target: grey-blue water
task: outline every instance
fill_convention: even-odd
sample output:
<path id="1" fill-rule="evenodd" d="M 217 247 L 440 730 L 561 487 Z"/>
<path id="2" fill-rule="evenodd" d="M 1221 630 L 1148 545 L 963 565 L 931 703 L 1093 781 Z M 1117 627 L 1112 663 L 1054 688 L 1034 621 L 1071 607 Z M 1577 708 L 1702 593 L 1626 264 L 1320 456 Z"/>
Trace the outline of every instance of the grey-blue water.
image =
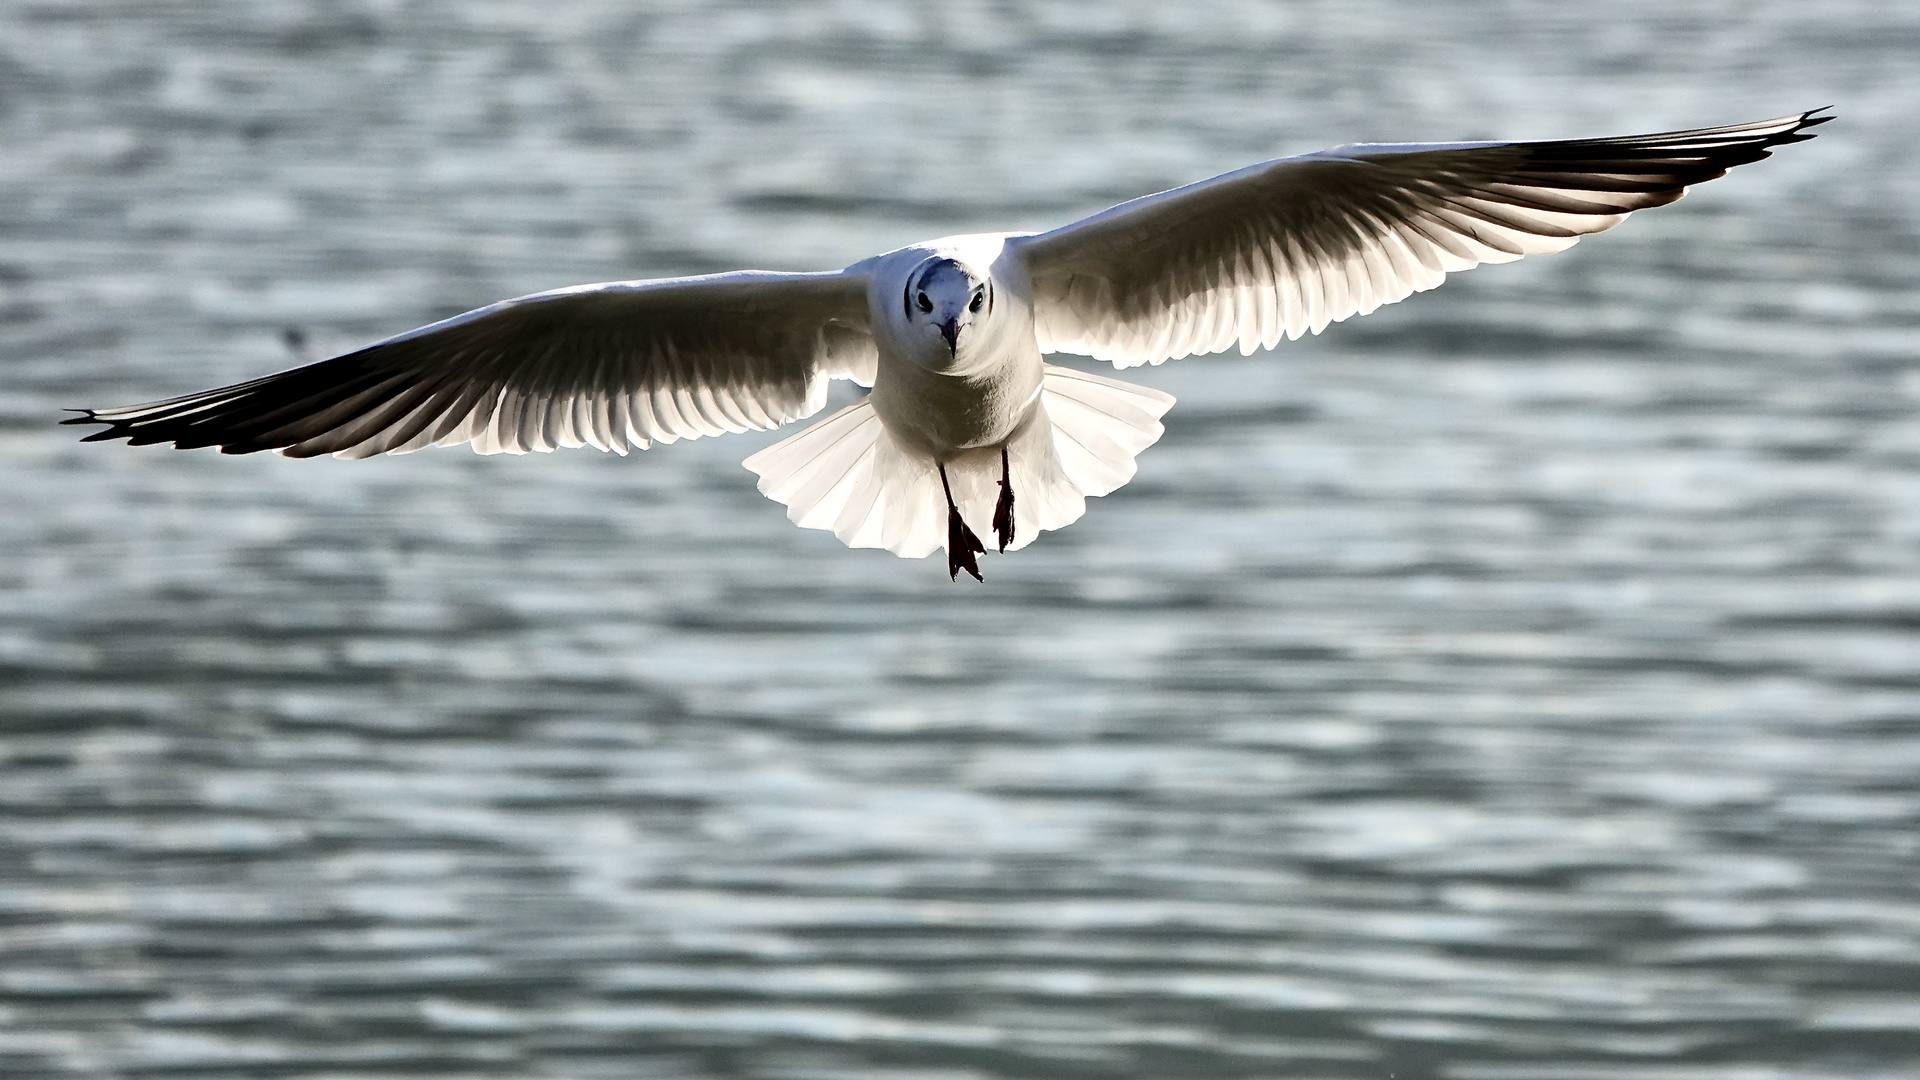
<path id="1" fill-rule="evenodd" d="M 1920 1075 L 1920 112 L 1920 5 L 1880 0 L 996 4 L 0 1 L 0 1074 L 43 1078 L 1372 1078 L 1406 1080 L 1849 1080 Z M 1196 358 L 1137 374 L 1182 399 L 1133 483 L 973 583 L 791 526 L 737 462 L 773 435 L 680 443 L 625 460 L 585 451 L 512 459 L 445 450 L 358 464 L 79 444 L 58 409 L 156 399 L 289 366 L 288 327 L 316 357 L 505 296 L 577 282 L 737 268 L 826 268 L 943 232 L 1043 226 L 1264 157 L 1347 141 L 1604 135 L 1757 119 L 1827 103 L 1842 117 L 1804 143 L 1555 257 L 1492 268 L 1266 356 Z"/>

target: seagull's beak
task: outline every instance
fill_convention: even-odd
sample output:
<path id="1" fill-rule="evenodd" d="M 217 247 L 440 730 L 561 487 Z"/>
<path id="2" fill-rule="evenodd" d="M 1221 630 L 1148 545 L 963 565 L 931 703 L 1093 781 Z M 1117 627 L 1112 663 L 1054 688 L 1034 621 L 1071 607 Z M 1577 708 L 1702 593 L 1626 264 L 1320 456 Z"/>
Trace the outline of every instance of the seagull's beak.
<path id="1" fill-rule="evenodd" d="M 957 354 L 957 338 L 959 327 L 957 318 L 938 323 L 939 329 L 949 346 L 950 355 Z"/>

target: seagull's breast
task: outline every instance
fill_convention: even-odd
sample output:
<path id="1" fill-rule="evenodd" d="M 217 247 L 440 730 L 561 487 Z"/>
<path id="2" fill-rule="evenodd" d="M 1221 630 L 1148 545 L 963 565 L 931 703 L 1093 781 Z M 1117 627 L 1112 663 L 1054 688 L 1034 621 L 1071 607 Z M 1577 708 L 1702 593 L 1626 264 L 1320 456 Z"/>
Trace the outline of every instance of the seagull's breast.
<path id="1" fill-rule="evenodd" d="M 1042 372 L 1037 348 L 1031 349 L 1029 363 L 1012 357 L 984 372 L 962 376 L 932 372 L 922 368 L 889 364 L 882 349 L 880 367 L 870 400 L 882 423 L 901 441 L 942 461 L 964 450 L 1004 443 L 1037 406 Z"/>

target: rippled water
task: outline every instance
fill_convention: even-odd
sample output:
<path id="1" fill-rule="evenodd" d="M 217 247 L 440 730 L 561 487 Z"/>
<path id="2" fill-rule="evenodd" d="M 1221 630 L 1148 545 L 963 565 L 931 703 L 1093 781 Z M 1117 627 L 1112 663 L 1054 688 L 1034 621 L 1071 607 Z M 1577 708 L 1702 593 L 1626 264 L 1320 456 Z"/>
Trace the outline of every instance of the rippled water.
<path id="1" fill-rule="evenodd" d="M 1329 1077 L 1472 1080 L 1807 1080 L 1920 1074 L 1920 246 L 1920 10 L 1911 3 L 1794 3 L 808 4 L 85 2 L 0 3 L 0 1072 L 19 1077 Z M 58 409 L 152 399 L 286 367 L 289 327 L 319 356 L 503 296 L 580 281 L 755 267 L 819 269 L 946 231 L 1043 225 L 1270 155 L 1354 140 L 1597 135 L 1753 119 L 1831 102 L 1841 115 L 1821 136 L 1557 257 L 1490 269 L 1273 355 L 1195 359 L 1138 375 L 1182 399 L 1135 482 L 1019 555 L 988 560 L 985 587 L 790 526 L 737 462 L 772 436 L 678 444 L 628 460 L 582 452 L 510 460 L 447 451 L 355 464 L 76 444 Z"/>

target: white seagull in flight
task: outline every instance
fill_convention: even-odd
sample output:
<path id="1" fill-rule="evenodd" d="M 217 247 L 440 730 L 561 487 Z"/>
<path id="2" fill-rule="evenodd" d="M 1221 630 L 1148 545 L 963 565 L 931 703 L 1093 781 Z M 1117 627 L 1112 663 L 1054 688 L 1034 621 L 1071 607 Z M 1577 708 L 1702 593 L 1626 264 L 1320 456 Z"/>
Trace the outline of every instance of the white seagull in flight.
<path id="1" fill-rule="evenodd" d="M 1641 136 L 1570 141 L 1351 145 L 1260 164 L 1128 202 L 1046 233 L 949 236 L 874 256 L 832 273 L 751 272 L 575 286 L 506 300 L 305 367 L 157 403 L 82 412 L 66 422 L 107 424 L 85 441 L 125 438 L 131 443 L 358 458 L 468 442 L 482 455 L 589 446 L 620 453 L 686 438 L 779 427 L 822 410 L 833 377 L 872 387 L 865 398 L 744 460 L 800 527 L 828 529 L 846 543 L 919 559 L 944 546 L 950 574 L 979 575 L 980 531 L 1006 552 L 1082 516 L 1086 497 L 1108 494 L 1133 477 L 1136 455 L 1160 438 L 1171 395 L 1043 362 L 1045 353 L 1081 353 L 1125 368 L 1238 347 L 1244 355 L 1437 286 L 1449 272 L 1561 250 L 1641 209 L 1676 201 L 1687 188 L 1802 139 L 1831 116 L 1817 110 L 1757 123 Z"/>

